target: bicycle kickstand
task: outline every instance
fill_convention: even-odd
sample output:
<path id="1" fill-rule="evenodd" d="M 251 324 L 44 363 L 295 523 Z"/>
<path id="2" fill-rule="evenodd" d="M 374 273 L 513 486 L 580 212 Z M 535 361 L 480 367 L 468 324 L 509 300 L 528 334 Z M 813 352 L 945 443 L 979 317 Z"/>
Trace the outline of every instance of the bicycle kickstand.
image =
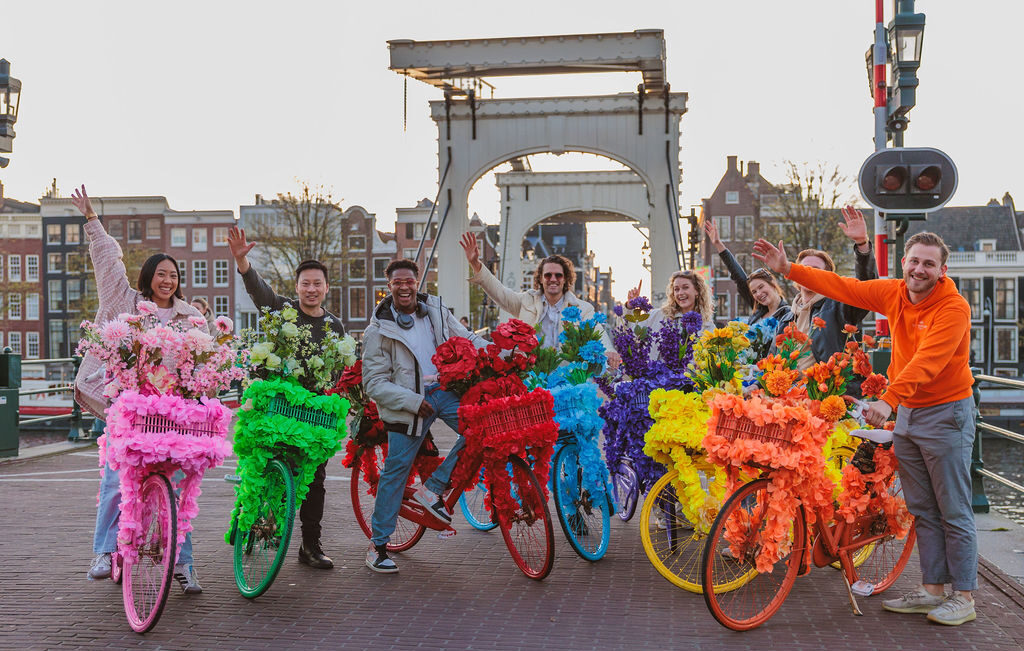
<path id="1" fill-rule="evenodd" d="M 849 580 L 844 572 L 841 572 L 843 577 L 852 609 L 855 616 L 864 616 L 858 605 Z"/>

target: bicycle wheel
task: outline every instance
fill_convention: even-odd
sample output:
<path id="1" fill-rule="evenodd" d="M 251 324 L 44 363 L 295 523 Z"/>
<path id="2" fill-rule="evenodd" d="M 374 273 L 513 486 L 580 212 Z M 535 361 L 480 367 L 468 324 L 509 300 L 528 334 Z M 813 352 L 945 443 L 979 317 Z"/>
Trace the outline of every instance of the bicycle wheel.
<path id="1" fill-rule="evenodd" d="M 122 558 L 119 552 L 111 552 L 111 579 L 116 585 L 120 585 L 122 582 L 123 574 L 122 569 Z"/>
<path id="2" fill-rule="evenodd" d="M 744 485 L 728 499 L 712 525 L 702 559 L 701 578 L 704 586 L 725 584 L 742 580 L 740 584 L 729 591 L 703 589 L 705 602 L 715 619 L 725 627 L 739 631 L 752 629 L 764 623 L 778 611 L 796 580 L 805 551 L 806 521 L 802 505 L 797 509 L 790 531 L 791 551 L 778 561 L 769 573 L 757 573 L 755 559 L 761 549 L 760 539 L 765 522 L 769 483 L 769 479 L 758 479 Z M 737 541 L 738 550 L 734 553 L 726 536 L 726 524 L 740 525 L 743 539 Z"/>
<path id="3" fill-rule="evenodd" d="M 840 471 L 851 461 L 856 450 L 843 446 L 835 449 L 827 463 L 835 466 Z M 855 567 L 860 567 L 872 553 L 876 544 L 872 542 L 856 550 L 852 555 L 852 560 Z M 841 563 L 838 560 L 830 564 L 831 567 L 838 570 L 842 569 Z"/>
<path id="4" fill-rule="evenodd" d="M 137 558 L 133 561 L 124 558 L 122 574 L 122 588 L 125 611 L 131 628 L 138 633 L 145 633 L 155 626 L 161 615 L 169 593 L 176 556 L 176 501 L 170 481 L 163 474 L 154 473 L 145 479 L 139 492 L 144 537 L 137 549 Z"/>
<path id="5" fill-rule="evenodd" d="M 639 499 L 639 479 L 631 464 L 621 460 L 611 475 L 612 488 L 615 500 L 619 506 L 618 517 L 627 523 L 634 515 Z"/>
<path id="6" fill-rule="evenodd" d="M 467 522 L 474 528 L 481 531 L 490 531 L 499 525 L 492 521 L 490 510 L 485 505 L 484 499 L 487 492 L 487 488 L 482 479 L 469 491 L 462 493 L 459 498 L 459 507 Z"/>
<path id="7" fill-rule="evenodd" d="M 234 538 L 234 572 L 236 584 L 242 596 L 252 599 L 262 595 L 271 585 L 277 576 L 288 550 L 295 516 L 295 498 L 294 479 L 290 470 L 281 460 L 275 458 L 269 462 L 263 476 L 264 483 L 260 506 L 255 520 L 248 531 L 236 530 Z"/>
<path id="8" fill-rule="evenodd" d="M 840 547 L 856 546 L 859 540 L 876 538 L 881 534 L 885 534 L 881 539 L 877 539 L 861 549 L 869 547 L 873 550 L 858 566 L 855 562 L 854 581 L 862 581 L 875 587 L 872 594 L 878 594 L 891 587 L 906 566 L 913 550 L 916 539 L 916 529 L 913 523 L 905 537 L 901 539 L 890 533 L 888 522 L 884 513 L 878 511 L 873 518 L 859 518 L 851 525 L 846 528 L 839 542 Z M 902 485 L 897 472 L 889 494 L 902 497 Z M 853 553 L 854 560 L 858 558 L 859 549 Z"/>
<path id="9" fill-rule="evenodd" d="M 576 553 L 586 560 L 593 562 L 601 559 L 608 549 L 610 534 L 610 512 L 609 499 L 606 494 L 593 495 L 582 486 L 583 472 L 579 462 L 579 451 L 576 443 L 569 443 L 560 447 L 553 464 L 553 492 L 560 525 L 568 541 Z"/>
<path id="10" fill-rule="evenodd" d="M 513 454 L 507 458 L 511 466 L 511 494 L 519 502 L 519 508 L 513 513 L 498 518 L 502 535 L 516 565 L 531 579 L 541 580 L 551 572 L 554 558 L 554 535 L 550 515 L 540 483 L 526 462 Z"/>
<path id="11" fill-rule="evenodd" d="M 363 469 L 360 458 L 352 468 L 352 478 L 350 484 L 350 492 L 352 504 L 357 522 L 368 539 L 372 537 L 371 521 L 375 505 L 376 485 L 370 483 Z M 408 520 L 399 516 L 396 521 L 395 529 L 387 546 L 388 551 L 401 552 L 410 549 L 421 539 L 424 534 L 426 527 Z M 371 450 L 367 450 L 364 454 L 376 454 L 377 469 L 383 470 L 385 456 L 381 447 L 377 446 Z"/>

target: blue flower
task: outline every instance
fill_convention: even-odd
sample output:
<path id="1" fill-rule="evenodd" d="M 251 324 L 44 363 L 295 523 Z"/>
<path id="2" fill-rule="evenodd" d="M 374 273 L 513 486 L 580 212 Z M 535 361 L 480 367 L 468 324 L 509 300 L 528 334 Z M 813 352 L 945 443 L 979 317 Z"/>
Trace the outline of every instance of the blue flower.
<path id="1" fill-rule="evenodd" d="M 579 321 L 581 315 L 580 308 L 577 306 L 572 305 L 563 309 L 561 314 L 563 320 L 574 323 Z"/>
<path id="2" fill-rule="evenodd" d="M 607 317 L 604 313 L 598 312 L 592 318 L 593 323 L 602 324 L 607 323 Z"/>
<path id="3" fill-rule="evenodd" d="M 579 356 L 585 361 L 592 364 L 604 364 L 606 360 L 604 345 L 599 341 L 589 341 L 579 349 Z"/>

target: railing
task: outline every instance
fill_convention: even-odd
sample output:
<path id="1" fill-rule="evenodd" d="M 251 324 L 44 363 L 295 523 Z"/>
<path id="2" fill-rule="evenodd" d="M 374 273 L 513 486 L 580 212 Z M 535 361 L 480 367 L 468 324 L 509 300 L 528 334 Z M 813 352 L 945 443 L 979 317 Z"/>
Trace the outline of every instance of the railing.
<path id="1" fill-rule="evenodd" d="M 83 421 L 81 409 L 76 401 L 72 400 L 71 411 L 67 414 L 48 415 L 34 418 L 22 419 L 19 411 L 18 427 L 45 422 L 69 421 L 68 441 L 77 441 L 91 439 L 91 435 L 83 432 Z M 25 361 L 21 366 L 66 363 L 72 364 L 72 384 L 42 389 L 27 389 L 18 391 L 18 397 L 62 393 L 74 393 L 73 379 L 77 374 L 82 358 L 78 356 L 64 358 L 56 358 Z"/>
<path id="2" fill-rule="evenodd" d="M 958 251 L 950 253 L 949 262 L 950 267 L 961 266 L 1002 265 L 1008 265 L 1021 264 L 1024 260 L 1024 252 L 1018 251 Z"/>
<path id="3" fill-rule="evenodd" d="M 980 412 L 976 419 L 976 428 L 971 468 L 972 482 L 972 506 L 975 513 L 987 513 L 991 509 L 984 488 L 984 479 L 988 478 L 1024 495 L 1024 486 L 984 468 L 983 456 L 982 432 L 988 432 L 1019 443 L 1024 443 L 1024 435 L 983 422 Z M 973 368 L 974 374 L 974 397 L 976 408 L 980 403 L 981 392 L 979 385 L 985 383 L 1015 389 L 1024 389 L 1024 381 L 982 374 Z"/>

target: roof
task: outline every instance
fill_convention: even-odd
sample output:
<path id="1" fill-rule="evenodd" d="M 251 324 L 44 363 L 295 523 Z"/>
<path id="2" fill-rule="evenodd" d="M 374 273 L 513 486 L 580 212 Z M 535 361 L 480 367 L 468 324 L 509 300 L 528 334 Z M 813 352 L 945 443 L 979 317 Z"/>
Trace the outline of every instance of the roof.
<path id="1" fill-rule="evenodd" d="M 977 242 L 981 239 L 996 239 L 996 250 L 1005 251 L 1022 250 L 1020 234 L 1017 227 L 1014 213 L 1007 206 L 990 204 L 985 206 L 947 207 L 929 214 L 926 221 L 911 221 L 907 237 L 922 231 L 930 231 L 940 235 L 952 251 L 973 251 L 978 249 Z"/>

